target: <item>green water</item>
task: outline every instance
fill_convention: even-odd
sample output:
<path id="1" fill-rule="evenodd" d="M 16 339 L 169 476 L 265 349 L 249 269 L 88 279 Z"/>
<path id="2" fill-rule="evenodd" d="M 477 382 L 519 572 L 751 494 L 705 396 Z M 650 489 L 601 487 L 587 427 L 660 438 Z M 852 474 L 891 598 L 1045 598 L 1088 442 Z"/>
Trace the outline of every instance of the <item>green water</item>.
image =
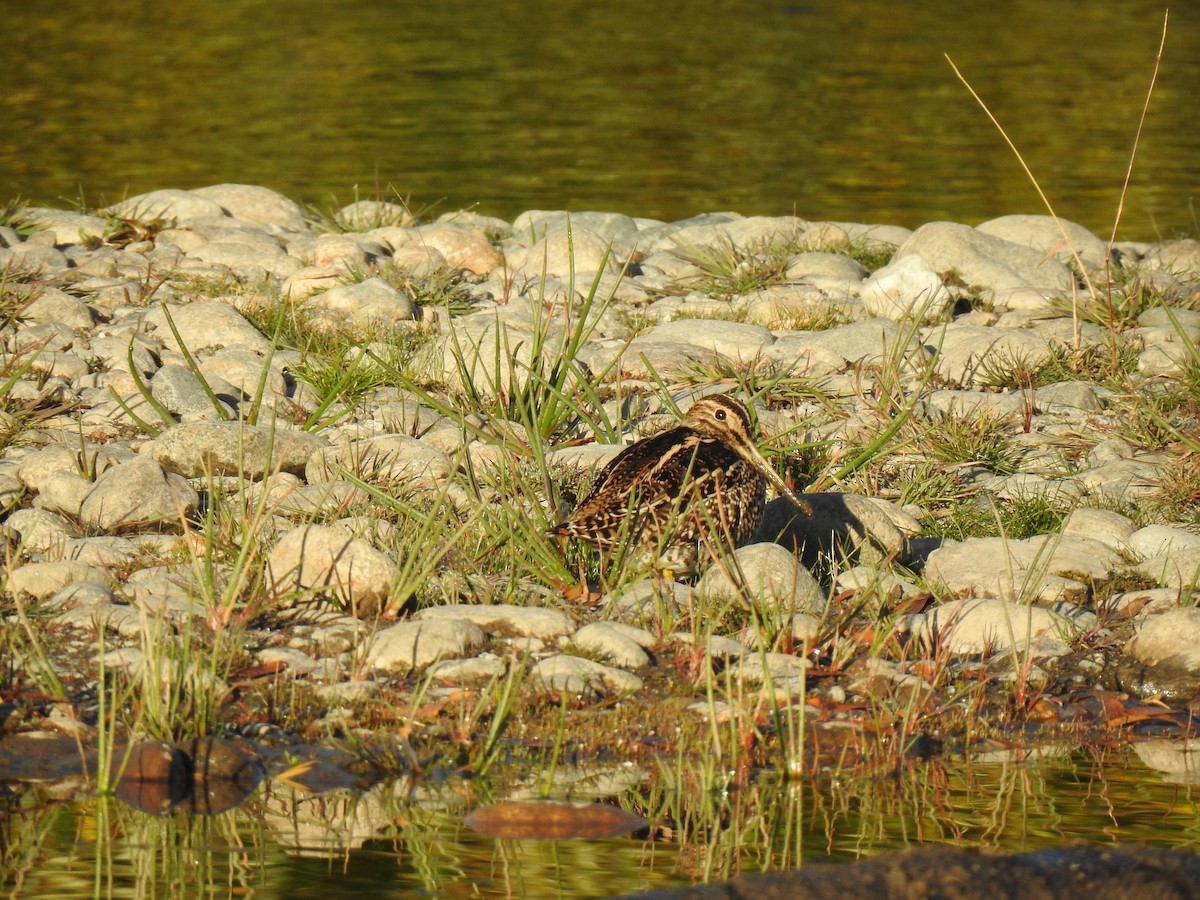
<path id="1" fill-rule="evenodd" d="M 885 777 L 825 783 L 706 779 L 701 773 L 605 771 L 591 773 L 596 780 L 625 781 L 625 787 L 602 798 L 648 818 L 650 827 L 628 837 L 600 840 L 499 840 L 475 834 L 462 820 L 467 810 L 497 800 L 487 782 L 382 783 L 364 791 L 315 795 L 292 791 L 278 781 L 267 782 L 245 805 L 217 816 L 146 815 L 112 801 L 59 802 L 51 789 L 38 789 L 9 800 L 0 819 L 0 888 L 16 897 L 159 896 L 351 897 L 360 896 L 596 896 L 694 883 L 830 860 L 845 862 L 924 843 L 1015 851 L 1043 849 L 1071 839 L 1101 845 L 1137 842 L 1163 847 L 1194 846 L 1200 837 L 1200 785 L 1175 782 L 1143 764 L 1132 749 L 1076 748 L 1044 751 L 1025 761 L 919 761 Z"/>
<path id="2" fill-rule="evenodd" d="M 303 0 L 96 4 L 64 0 L 57 3 L 3 3 L 0 81 L 0 199 L 21 196 L 39 204 L 95 206 L 148 190 L 232 181 L 262 184 L 323 209 L 393 190 L 436 212 L 471 206 L 508 219 L 528 208 L 608 209 L 672 220 L 712 210 L 914 225 L 939 218 L 972 223 L 1011 212 L 1043 212 L 1042 204 L 1011 152 L 949 68 L 948 52 L 1010 131 L 1060 214 L 1109 233 L 1160 38 L 1163 5 L 1142 0 L 986 4 L 851 2 L 737 2 L 526 0 L 330 4 Z M 1200 54 L 1200 5 L 1173 6 L 1166 51 L 1126 205 L 1122 237 L 1145 239 L 1197 232 Z"/>

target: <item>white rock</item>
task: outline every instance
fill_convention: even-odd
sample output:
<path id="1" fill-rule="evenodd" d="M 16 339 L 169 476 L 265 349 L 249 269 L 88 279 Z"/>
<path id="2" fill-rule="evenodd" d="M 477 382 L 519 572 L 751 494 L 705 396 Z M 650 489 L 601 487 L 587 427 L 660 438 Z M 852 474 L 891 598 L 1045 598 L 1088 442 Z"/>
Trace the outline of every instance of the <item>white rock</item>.
<path id="1" fill-rule="evenodd" d="M 649 656 L 638 642 L 629 632 L 633 631 L 646 633 L 641 629 L 635 629 L 613 622 L 596 622 L 580 628 L 573 637 L 573 643 L 579 648 L 604 659 L 610 663 L 624 669 L 635 670 L 648 666 L 650 662 Z"/>
<path id="2" fill-rule="evenodd" d="M 907 618 L 906 627 L 934 653 L 941 651 L 962 655 L 993 654 L 1014 651 L 1023 654 L 1031 651 L 1038 658 L 1061 655 L 1069 649 L 1065 644 L 1077 632 L 1068 618 L 1045 608 L 993 598 L 970 598 L 942 603 L 925 612 Z"/>
<path id="3" fill-rule="evenodd" d="M 729 564 L 722 561 L 715 561 L 698 581 L 696 588 L 697 593 L 714 601 L 734 600 L 743 597 L 765 609 L 776 609 L 793 612 L 800 611 L 820 611 L 825 606 L 825 592 L 808 571 L 801 566 L 794 556 L 776 543 L 756 543 L 736 549 Z M 730 576 L 735 573 L 740 574 L 738 579 L 745 591 Z"/>
<path id="4" fill-rule="evenodd" d="M 1180 528 L 1164 525 L 1150 525 L 1134 531 L 1128 540 L 1129 548 L 1144 559 L 1180 550 L 1194 550 L 1200 548 L 1200 536 Z"/>
<path id="5" fill-rule="evenodd" d="M 1200 609 L 1193 607 L 1185 607 L 1150 616 L 1135 625 L 1135 634 L 1125 647 L 1126 653 L 1146 665 L 1159 665 L 1166 664 L 1200 674 Z"/>
<path id="6" fill-rule="evenodd" d="M 559 654 L 540 661 L 529 672 L 529 682 L 543 690 L 580 696 L 594 697 L 637 692 L 643 688 L 642 679 L 626 671 L 574 656 Z"/>
<path id="7" fill-rule="evenodd" d="M 923 323 L 942 321 L 953 311 L 955 301 L 938 274 L 921 256 L 913 255 L 901 258 L 876 271 L 861 285 L 860 298 L 868 314 L 901 321 L 912 320 Z"/>

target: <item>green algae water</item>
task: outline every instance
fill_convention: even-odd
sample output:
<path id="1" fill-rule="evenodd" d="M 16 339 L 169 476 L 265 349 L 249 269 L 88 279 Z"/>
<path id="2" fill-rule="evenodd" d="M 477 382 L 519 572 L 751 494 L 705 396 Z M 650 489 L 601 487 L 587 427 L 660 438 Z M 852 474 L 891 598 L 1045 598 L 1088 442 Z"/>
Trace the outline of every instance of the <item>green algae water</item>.
<path id="1" fill-rule="evenodd" d="M 509 840 L 482 836 L 463 822 L 470 808 L 498 799 L 489 783 L 452 780 L 429 784 L 404 780 L 318 794 L 297 791 L 278 780 L 268 782 L 242 806 L 211 817 L 176 811 L 160 817 L 135 811 L 116 800 L 71 801 L 43 787 L 5 798 L 0 817 L 0 887 L 12 897 L 169 896 L 255 897 L 462 896 L 590 897 L 699 883 L 832 860 L 846 863 L 903 848 L 934 844 L 1011 851 L 1040 850 L 1072 840 L 1099 846 L 1136 842 L 1166 848 L 1194 846 L 1200 836 L 1198 775 L 1186 767 L 1162 770 L 1163 755 L 1181 761 L 1179 742 L 1148 741 L 1118 749 L 1054 746 L 1025 754 L 1005 753 L 989 760 L 918 761 L 884 777 L 824 783 L 759 778 L 742 784 L 735 777 L 621 766 L 582 773 L 578 784 L 609 784 L 610 792 L 593 798 L 635 812 L 649 823 L 629 836 L 596 840 Z"/>
<path id="2" fill-rule="evenodd" d="M 1164 6 L 1144 0 L 1025 4 L 834 2 L 555 2 L 323 3 L 262 0 L 128 4 L 100 15 L 93 4 L 66 0 L 55 4 L 8 4 L 3 18 L 4 61 L 0 76 L 0 198 L 95 207 L 150 190 L 235 182 L 261 184 L 325 211 L 356 199 L 400 196 L 433 213 L 471 207 L 509 220 L 528 208 L 602 209 L 671 220 L 716 210 L 917 226 L 939 218 L 972 224 L 1006 213 L 1045 212 L 1013 154 L 948 66 L 948 53 L 1005 125 L 1060 214 L 1108 236 L 1159 46 Z M 1196 233 L 1200 131 L 1194 127 L 1200 78 L 1200 6 L 1172 6 L 1166 49 L 1126 204 L 1121 236 L 1142 241 Z"/>

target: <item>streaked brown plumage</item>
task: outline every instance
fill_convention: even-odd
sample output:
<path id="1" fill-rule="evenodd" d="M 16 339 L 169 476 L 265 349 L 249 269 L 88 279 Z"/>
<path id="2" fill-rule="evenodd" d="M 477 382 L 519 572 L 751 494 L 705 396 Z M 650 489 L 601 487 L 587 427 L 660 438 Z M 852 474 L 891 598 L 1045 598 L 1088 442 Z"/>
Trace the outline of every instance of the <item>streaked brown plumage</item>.
<path id="1" fill-rule="evenodd" d="M 604 468 L 590 492 L 567 519 L 550 530 L 553 535 L 579 538 L 609 552 L 622 540 L 634 541 L 661 568 L 678 577 L 694 574 L 702 545 L 736 547 L 750 541 L 762 517 L 767 479 L 796 503 L 802 505 L 760 454 L 754 442 L 749 414 L 742 403 L 726 395 L 710 395 L 695 402 L 679 425 L 628 446 Z"/>

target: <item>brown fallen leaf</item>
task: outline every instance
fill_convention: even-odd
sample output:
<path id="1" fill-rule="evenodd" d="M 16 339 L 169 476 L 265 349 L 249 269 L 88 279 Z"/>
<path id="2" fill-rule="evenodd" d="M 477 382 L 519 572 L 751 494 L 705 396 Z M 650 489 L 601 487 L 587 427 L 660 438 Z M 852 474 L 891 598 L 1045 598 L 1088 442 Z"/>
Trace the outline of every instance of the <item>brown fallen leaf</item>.
<path id="1" fill-rule="evenodd" d="M 281 660 L 268 663 L 246 667 L 233 674 L 230 680 L 239 686 L 259 679 L 274 676 L 287 669 L 287 664 Z"/>
<path id="2" fill-rule="evenodd" d="M 618 836 L 645 827 L 647 819 L 614 806 L 598 803 L 578 805 L 566 802 L 545 800 L 525 800 L 504 802 L 475 810 L 465 818 L 465 823 L 476 832 L 491 837 L 513 840 L 551 840 L 577 838 L 599 839 Z"/>

